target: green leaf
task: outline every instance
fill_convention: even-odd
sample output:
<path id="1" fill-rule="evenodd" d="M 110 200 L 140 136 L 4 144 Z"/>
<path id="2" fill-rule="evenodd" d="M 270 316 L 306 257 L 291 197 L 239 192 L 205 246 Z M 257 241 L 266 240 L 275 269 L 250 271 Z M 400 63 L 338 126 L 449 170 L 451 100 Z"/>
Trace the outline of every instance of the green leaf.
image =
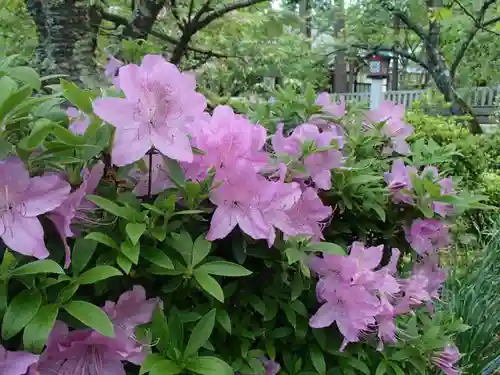
<path id="1" fill-rule="evenodd" d="M 118 217 L 126 219 L 130 221 L 134 221 L 134 215 L 130 211 L 123 207 L 103 197 L 94 195 L 87 195 L 86 198 L 95 204 L 102 209 Z"/>
<path id="2" fill-rule="evenodd" d="M 367 375 L 369 375 L 372 373 L 371 372 L 367 365 L 359 359 L 354 357 L 350 357 L 349 360 L 349 365 L 354 368 Z"/>
<path id="3" fill-rule="evenodd" d="M 35 316 L 26 327 L 23 333 L 23 339 L 24 349 L 33 352 L 38 353 L 43 349 L 47 342 L 47 340 L 57 318 L 59 307 L 55 305 L 45 305 L 40 308 Z"/>
<path id="4" fill-rule="evenodd" d="M 232 277 L 236 277 L 247 276 L 253 273 L 252 272 L 238 264 L 225 261 L 212 261 L 214 262 L 205 263 L 196 269 L 201 272 L 213 275 Z"/>
<path id="5" fill-rule="evenodd" d="M 135 245 L 132 244 L 127 241 L 128 242 L 123 242 L 120 246 L 120 250 L 123 255 L 130 260 L 133 264 L 137 265 L 138 264 L 139 256 L 141 248 L 140 249 L 140 244 L 136 243 Z"/>
<path id="6" fill-rule="evenodd" d="M 188 358 L 195 355 L 198 351 L 209 339 L 215 326 L 216 309 L 212 309 L 205 315 L 201 318 L 194 328 L 189 339 L 186 347 L 184 353 L 184 358 Z"/>
<path id="7" fill-rule="evenodd" d="M 222 360 L 216 357 L 203 356 L 195 358 L 188 362 L 187 369 L 198 374 L 203 375 L 233 375 L 234 373 L 232 367 Z"/>
<path id="8" fill-rule="evenodd" d="M 3 316 L 8 304 L 8 281 L 6 280 L 0 280 L 0 317 L 4 317 Z"/>
<path id="9" fill-rule="evenodd" d="M 119 267 L 127 274 L 129 274 L 132 267 L 132 262 L 127 257 L 122 254 L 118 254 L 116 258 L 116 261 Z"/>
<path id="10" fill-rule="evenodd" d="M 381 361 L 378 366 L 376 370 L 375 375 L 386 375 L 387 373 L 387 367 L 385 362 Z"/>
<path id="11" fill-rule="evenodd" d="M 193 266 L 193 267 L 197 265 L 207 257 L 210 251 L 212 244 L 211 242 L 205 239 L 205 235 L 200 235 L 195 241 L 193 246 L 192 259 L 191 265 Z"/>
<path id="12" fill-rule="evenodd" d="M 92 240 L 100 243 L 112 248 L 117 249 L 118 249 L 118 246 L 114 240 L 110 237 L 100 232 L 93 232 L 88 234 L 85 238 L 87 240 Z"/>
<path id="13" fill-rule="evenodd" d="M 168 170 L 171 181 L 179 187 L 184 187 L 186 183 L 184 173 L 184 171 L 178 162 L 174 160 L 164 156 L 164 160 Z"/>
<path id="14" fill-rule="evenodd" d="M 405 375 L 404 371 L 401 368 L 397 363 L 391 362 L 389 363 L 391 367 L 394 371 L 396 375 Z"/>
<path id="15" fill-rule="evenodd" d="M 0 159 L 3 160 L 7 157 L 8 154 L 12 151 L 14 146 L 6 140 L 4 138 L 0 138 Z M 1 119 L 1 114 L 0 117 Z"/>
<path id="16" fill-rule="evenodd" d="M 289 247 L 291 248 L 288 248 L 284 251 L 287 258 L 288 264 L 289 265 L 291 265 L 299 261 L 304 259 L 306 256 L 306 254 L 298 249 L 294 247 Z"/>
<path id="17" fill-rule="evenodd" d="M 221 302 L 224 302 L 224 294 L 222 289 L 219 283 L 211 276 L 207 273 L 200 271 L 198 268 L 193 274 L 195 279 L 203 290 L 204 290 L 209 294 Z"/>
<path id="18" fill-rule="evenodd" d="M 27 84 L 31 87 L 36 90 L 40 90 L 41 86 L 41 81 L 40 77 L 37 72 L 33 69 L 25 66 L 15 67 L 4 68 L 1 70 L 11 77 L 16 79 Z"/>
<path id="19" fill-rule="evenodd" d="M 315 251 L 339 255 L 346 255 L 346 251 L 340 246 L 336 244 L 327 242 L 322 242 L 318 243 L 314 243 L 310 244 L 303 249 L 306 251 Z"/>
<path id="20" fill-rule="evenodd" d="M 95 251 L 97 246 L 97 242 L 87 239 L 79 237 L 76 240 L 73 247 L 71 257 L 71 264 L 73 275 L 77 276 L 86 266 L 92 257 Z"/>
<path id="21" fill-rule="evenodd" d="M 167 239 L 167 243 L 181 255 L 186 262 L 189 267 L 192 259 L 192 253 L 194 244 L 189 233 L 186 231 L 182 231 L 179 233 L 172 233 L 170 238 Z"/>
<path id="22" fill-rule="evenodd" d="M 141 250 L 140 255 L 152 263 L 160 267 L 172 270 L 174 269 L 174 265 L 168 256 L 160 249 L 152 247 L 142 247 Z"/>
<path id="23" fill-rule="evenodd" d="M 64 96 L 75 106 L 82 111 L 88 114 L 93 113 L 92 102 L 91 98 L 89 93 L 77 86 L 75 83 L 66 81 L 62 79 L 60 83 L 64 93 Z"/>
<path id="24" fill-rule="evenodd" d="M 230 335 L 232 331 L 232 329 L 231 320 L 229 314 L 224 310 L 218 310 L 217 313 L 217 321 Z"/>
<path id="25" fill-rule="evenodd" d="M 31 262 L 16 269 L 12 273 L 13 276 L 20 276 L 36 274 L 47 273 L 63 274 L 65 273 L 63 269 L 60 265 L 53 261 L 48 259 L 43 260 L 39 260 Z"/>
<path id="26" fill-rule="evenodd" d="M 111 337 L 114 336 L 114 330 L 113 325 L 105 312 L 98 307 L 88 302 L 74 300 L 65 305 L 64 309 L 71 315 L 87 326 L 96 330 L 105 336 Z"/>
<path id="27" fill-rule="evenodd" d="M 136 245 L 139 241 L 140 238 L 144 233 L 146 229 L 146 225 L 143 223 L 128 223 L 125 228 L 125 230 L 127 234 L 133 245 Z"/>
<path id="28" fill-rule="evenodd" d="M 77 278 L 76 282 L 81 285 L 90 284 L 116 276 L 122 276 L 122 273 L 117 269 L 113 267 L 106 265 L 99 265 L 85 272 Z"/>
<path id="29" fill-rule="evenodd" d="M 143 363 L 140 370 L 139 375 L 145 374 L 149 372 L 152 375 L 172 375 L 179 374 L 183 370 L 176 363 L 170 360 L 164 358 L 157 354 L 153 353 L 148 356 Z"/>
<path id="30" fill-rule="evenodd" d="M 6 340 L 10 339 L 18 333 L 28 324 L 29 324 L 37 313 L 42 303 L 42 297 L 39 291 L 35 290 L 24 290 L 13 298 L 6 310 L 2 324 L 2 338 Z"/>

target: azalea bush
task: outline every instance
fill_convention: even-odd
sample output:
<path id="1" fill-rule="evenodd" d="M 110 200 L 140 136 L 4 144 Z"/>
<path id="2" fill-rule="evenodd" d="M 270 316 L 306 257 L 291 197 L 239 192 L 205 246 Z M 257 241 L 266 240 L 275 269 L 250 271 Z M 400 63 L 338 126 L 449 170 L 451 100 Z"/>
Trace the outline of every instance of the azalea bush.
<path id="1" fill-rule="evenodd" d="M 460 191 L 452 178 L 441 174 L 437 168 L 450 151 L 424 139 L 410 146 L 406 140 L 414 129 L 403 121 L 404 109 L 385 101 L 377 111 L 346 113 L 344 103 L 332 103 L 327 94 L 308 93 L 306 98 L 283 96 L 271 103 L 279 107 L 280 117 L 273 123 L 255 119 L 263 114 L 248 107 L 246 115 L 222 104 L 208 112 L 205 97 L 196 91 L 196 79 L 156 55 L 146 55 L 140 65 L 123 65 L 113 58 L 105 73 L 111 78 L 101 90 L 86 90 L 66 81 L 47 87 L 53 94 L 41 94 L 42 80 L 28 68 L 4 68 L 0 81 L 2 125 L 0 176 L 2 183 L 1 237 L 5 246 L 0 267 L 1 375 L 98 374 L 195 374 L 207 375 L 244 374 L 426 374 L 437 369 L 455 375 L 460 354 L 452 342 L 455 334 L 468 328 L 452 314 L 434 312 L 433 301 L 438 298 L 447 272 L 439 265 L 439 253 L 452 243 L 454 218 L 470 208 L 484 208 L 481 197 Z"/>

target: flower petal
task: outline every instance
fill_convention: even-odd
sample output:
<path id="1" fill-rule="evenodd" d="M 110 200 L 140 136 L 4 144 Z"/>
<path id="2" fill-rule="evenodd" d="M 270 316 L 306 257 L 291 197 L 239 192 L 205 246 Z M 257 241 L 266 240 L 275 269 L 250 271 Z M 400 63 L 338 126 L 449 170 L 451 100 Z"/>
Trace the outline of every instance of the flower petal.
<path id="1" fill-rule="evenodd" d="M 19 215 L 3 215 L 2 219 L 5 226 L 5 231 L 1 237 L 7 247 L 21 254 L 41 259 L 47 258 L 49 254 L 44 242 L 44 234 L 42 226 L 37 217 L 26 217 Z"/>
<path id="2" fill-rule="evenodd" d="M 27 217 L 34 217 L 55 209 L 62 204 L 69 194 L 71 189 L 69 184 L 56 175 L 43 175 L 45 176 L 31 178 L 27 189 L 24 193 L 21 202 L 23 206 L 23 215 Z"/>
<path id="3" fill-rule="evenodd" d="M 223 206 L 219 206 L 215 211 L 212 217 L 209 231 L 207 234 L 206 238 L 211 241 L 218 239 L 224 238 L 234 229 L 237 224 L 237 221 L 232 210 L 228 209 L 229 208 Z"/>
<path id="4" fill-rule="evenodd" d="M 130 164 L 142 158 L 150 148 L 151 144 L 149 136 L 142 136 L 138 130 L 124 130 L 116 133 L 112 152 L 112 160 L 115 165 L 122 166 Z"/>
<path id="5" fill-rule="evenodd" d="M 156 148 L 164 155 L 169 157 L 169 158 L 183 162 L 193 162 L 193 154 L 191 145 L 187 133 L 175 128 L 165 127 L 157 130 L 152 128 L 151 132 L 151 141 Z"/>
<path id="6" fill-rule="evenodd" d="M 95 100 L 93 103 L 93 108 L 94 112 L 98 117 L 117 128 L 123 129 L 124 128 L 130 128 L 134 126 L 134 105 L 129 100 L 121 98 L 101 98 Z"/>

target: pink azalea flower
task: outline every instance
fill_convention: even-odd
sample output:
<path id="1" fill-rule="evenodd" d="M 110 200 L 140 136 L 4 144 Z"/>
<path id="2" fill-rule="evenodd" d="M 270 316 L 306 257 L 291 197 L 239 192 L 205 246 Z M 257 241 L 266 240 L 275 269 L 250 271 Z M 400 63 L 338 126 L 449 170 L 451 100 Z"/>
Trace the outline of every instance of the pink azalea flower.
<path id="1" fill-rule="evenodd" d="M 443 217 L 449 216 L 455 212 L 455 207 L 453 204 L 440 202 L 433 202 L 433 210 L 438 214 Z M 438 182 L 441 187 L 441 191 L 440 192 L 442 196 L 452 196 L 456 194 L 454 187 L 452 178 L 445 178 Z"/>
<path id="2" fill-rule="evenodd" d="M 28 370 L 30 366 L 37 362 L 39 356 L 31 353 L 19 351 L 8 351 L 0 344 L 0 374 L 5 375 L 24 375 Z"/>
<path id="3" fill-rule="evenodd" d="M 156 195 L 169 188 L 172 188 L 176 186 L 171 180 L 169 176 L 167 166 L 166 166 L 162 155 L 158 154 L 152 154 L 152 163 L 151 170 L 144 173 L 136 169 L 129 174 L 138 181 L 133 191 L 137 196 L 144 196 L 148 195 L 150 173 L 151 175 L 151 194 Z M 149 169 L 149 156 L 145 156 L 143 160 Z"/>
<path id="4" fill-rule="evenodd" d="M 322 148 L 330 146 L 335 143 L 338 148 L 343 148 L 343 143 L 342 138 L 332 131 L 324 131 L 320 133 L 317 126 L 310 124 L 305 124 L 298 126 L 288 138 L 285 138 L 283 134 L 283 124 L 280 124 L 276 133 L 272 138 L 272 142 L 273 148 L 276 153 L 284 153 L 299 158 L 304 155 L 302 148 L 305 143 L 312 141 L 317 148 Z M 304 166 L 307 171 L 308 176 L 310 176 L 318 188 L 326 190 L 331 189 L 331 169 L 340 168 L 343 164 L 343 157 L 341 152 L 337 149 L 331 149 L 323 151 L 316 151 L 304 158 Z"/>
<path id="5" fill-rule="evenodd" d="M 446 279 L 447 275 L 445 270 L 439 266 L 438 258 L 438 254 L 434 253 L 429 255 L 424 256 L 422 260 L 414 266 L 413 274 L 422 276 L 426 278 L 425 289 L 429 295 L 431 299 L 439 299 L 439 293 Z M 431 309 L 430 305 L 427 306 Z"/>
<path id="6" fill-rule="evenodd" d="M 320 280 L 318 284 L 322 282 L 320 298 L 325 302 L 311 318 L 309 323 L 312 328 L 321 328 L 329 326 L 335 322 L 344 339 L 341 349 L 342 351 L 349 342 L 357 342 L 361 333 L 368 330 L 369 326 L 374 325 L 376 322 L 374 318 L 379 310 L 380 302 L 378 298 L 368 291 L 363 286 L 346 284 L 333 275 Z"/>
<path id="7" fill-rule="evenodd" d="M 371 123 L 378 123 L 386 121 L 381 130 L 381 135 L 389 138 L 391 143 L 391 147 L 385 151 L 391 152 L 394 151 L 400 154 L 406 155 L 406 154 L 410 153 L 410 148 L 405 139 L 413 133 L 413 127 L 403 122 L 405 111 L 403 105 L 396 105 L 389 101 L 383 101 L 377 110 L 372 110 L 367 113 L 367 117 Z"/>
<path id="8" fill-rule="evenodd" d="M 406 237 L 411 247 L 420 255 L 429 254 L 439 249 L 446 248 L 451 242 L 448 226 L 438 220 L 428 219 L 417 219 L 412 224 L 410 228 L 406 230 Z"/>
<path id="9" fill-rule="evenodd" d="M 66 254 L 65 263 L 65 268 L 69 267 L 71 260 L 71 252 L 67 241 L 67 237 L 73 237 L 75 234 L 71 228 L 71 224 L 77 222 L 83 222 L 87 221 L 86 213 L 94 209 L 94 204 L 84 198 L 85 196 L 93 193 L 104 173 L 104 164 L 99 161 L 91 170 L 86 169 L 82 172 L 83 180 L 81 184 L 76 190 L 69 194 L 62 204 L 49 213 L 48 217 L 54 224 L 64 244 Z"/>
<path id="10" fill-rule="evenodd" d="M 19 253 L 41 259 L 48 257 L 49 253 L 45 245 L 43 228 L 37 217 L 58 207 L 67 197 L 70 191 L 70 185 L 55 175 L 47 175 L 31 178 L 22 161 L 14 156 L 6 160 L 0 161 L 0 180 L 2 184 L 0 194 L 0 204 L 2 208 L 0 215 L 0 235 L 6 246 Z"/>
<path id="11" fill-rule="evenodd" d="M 393 163 L 392 168 L 390 173 L 385 173 L 384 177 L 394 202 L 398 203 L 399 202 L 410 204 L 414 203 L 414 199 L 411 192 L 413 188 L 412 180 L 412 176 L 416 175 L 416 169 L 410 166 L 405 166 L 403 159 L 396 159 Z"/>
<path id="12" fill-rule="evenodd" d="M 325 115 L 333 117 L 339 119 L 346 115 L 346 104 L 343 96 L 340 97 L 340 103 L 338 104 L 335 102 L 330 100 L 330 93 L 324 92 L 319 94 L 315 102 L 316 105 L 322 106 L 322 110 Z M 341 130 L 339 125 L 335 125 L 333 120 L 325 119 L 318 115 L 313 115 L 308 122 L 312 124 L 317 125 L 320 129 L 327 130 L 334 130 L 339 131 Z"/>
<path id="13" fill-rule="evenodd" d="M 114 325 L 128 332 L 133 331 L 139 325 L 145 324 L 151 321 L 152 315 L 157 306 L 161 304 L 161 300 L 158 298 L 147 299 L 145 288 L 139 285 L 135 285 L 132 290 L 125 292 L 121 295 L 116 303 L 111 301 L 106 301 L 105 305 L 103 309 L 110 318 Z"/>
<path id="14" fill-rule="evenodd" d="M 272 360 L 268 359 L 264 357 L 265 358 L 261 358 L 261 360 L 263 363 L 266 370 L 266 374 L 264 375 L 277 375 L 279 372 L 281 368 L 280 364 Z"/>
<path id="15" fill-rule="evenodd" d="M 147 354 L 145 345 L 138 341 L 135 337 L 135 330 L 138 325 L 145 324 L 151 321 L 154 309 L 161 303 L 159 299 L 146 299 L 145 289 L 141 286 L 134 286 L 133 290 L 123 293 L 117 303 L 107 301 L 103 309 L 109 316 L 114 326 L 115 332 L 115 337 L 106 337 L 91 329 L 85 329 L 69 331 L 67 325 L 61 322 L 56 322 L 48 341 L 47 347 L 34 369 L 36 375 L 72 375 L 77 374 L 100 375 L 125 375 L 122 361 L 127 361 L 139 365 L 143 362 Z"/>
<path id="16" fill-rule="evenodd" d="M 400 253 L 398 249 L 393 249 L 390 263 L 375 272 L 382 258 L 383 246 L 365 248 L 362 243 L 353 242 L 349 256 L 343 256 L 324 254 L 322 258 L 314 257 L 309 266 L 320 278 L 316 286 L 317 300 L 323 304 L 310 321 L 311 327 L 324 327 L 336 323 L 345 338 L 341 350 L 350 342 L 358 341 L 361 333 L 370 331 L 377 327 L 381 347 L 386 342 L 395 342 L 396 327 L 394 321 L 396 312 L 392 303 L 400 289 L 400 285 L 394 276 Z"/>
<path id="17" fill-rule="evenodd" d="M 210 199 L 217 207 L 212 217 L 209 231 L 206 238 L 211 241 L 225 237 L 238 225 L 242 231 L 255 239 L 264 239 L 269 237 L 269 227 L 263 215 L 263 209 L 259 202 L 260 197 L 264 194 L 267 194 L 266 189 L 270 188 L 269 181 L 252 171 L 252 167 L 249 163 L 242 161 L 236 161 L 234 171 L 231 178 L 227 180 L 210 194 Z"/>
<path id="18" fill-rule="evenodd" d="M 206 106 L 206 101 L 203 96 L 195 91 L 196 81 L 191 75 L 180 72 L 175 65 L 168 63 L 163 57 L 155 55 L 146 55 L 143 59 L 141 66 L 131 64 L 121 67 L 119 71 L 119 86 L 127 98 L 105 98 L 97 99 L 94 103 L 94 113 L 105 121 L 115 126 L 116 130 L 112 154 L 113 163 L 119 166 L 130 164 L 142 158 L 150 148 L 154 147 L 163 154 L 175 160 L 189 162 L 193 161 L 193 154 L 188 134 L 188 124 L 201 117 Z"/>
<path id="19" fill-rule="evenodd" d="M 325 206 L 319 197 L 316 190 L 311 187 L 304 187 L 300 199 L 293 206 L 282 215 L 283 220 L 280 224 L 279 229 L 284 233 L 290 236 L 305 235 L 310 235 L 315 242 L 324 239 L 322 232 L 324 221 L 328 219 L 332 214 L 332 208 L 329 206 Z"/>
<path id="20" fill-rule="evenodd" d="M 104 68 L 104 75 L 107 77 L 112 79 L 115 86 L 119 87 L 118 72 L 120 68 L 124 65 L 122 61 L 118 60 L 118 59 L 108 52 L 106 50 L 108 57 L 108 62 L 107 62 L 105 67 Z"/>
<path id="21" fill-rule="evenodd" d="M 70 120 L 69 130 L 75 134 L 82 135 L 84 134 L 91 122 L 91 121 L 88 115 L 74 107 L 69 107 L 66 111 L 67 116 Z"/>
<path id="22" fill-rule="evenodd" d="M 460 373 L 459 369 L 455 366 L 460 359 L 460 354 L 457 348 L 453 345 L 447 344 L 442 351 L 438 352 L 433 356 L 432 361 L 435 365 L 441 369 L 446 375 L 459 375 Z"/>
<path id="23" fill-rule="evenodd" d="M 340 97 L 340 103 L 338 104 L 335 102 L 330 100 L 330 94 L 326 92 L 321 92 L 318 96 L 315 102 L 316 105 L 322 106 L 322 111 L 330 115 L 338 118 L 342 117 L 346 114 L 346 110 L 345 101 L 343 96 Z"/>
<path id="24" fill-rule="evenodd" d="M 207 117 L 207 123 L 194 130 L 193 143 L 197 148 L 203 151 L 204 155 L 195 155 L 193 165 L 185 165 L 187 171 L 198 169 L 197 175 L 201 178 L 205 177 L 207 172 L 213 167 L 216 171 L 216 180 L 221 181 L 231 174 L 236 162 L 241 161 L 247 162 L 249 167 L 258 172 L 268 164 L 268 155 L 263 149 L 266 142 L 266 130 L 263 126 L 251 124 L 245 116 L 237 114 L 228 106 L 217 106 L 209 120 Z"/>
<path id="25" fill-rule="evenodd" d="M 89 329 L 69 331 L 68 326 L 62 322 L 57 321 L 50 335 L 45 352 L 41 355 L 40 359 L 31 372 L 38 375 L 73 375 L 77 374 L 100 375 L 126 375 L 122 362 L 129 354 L 129 344 L 128 340 L 123 340 L 102 336 L 97 332 Z"/>

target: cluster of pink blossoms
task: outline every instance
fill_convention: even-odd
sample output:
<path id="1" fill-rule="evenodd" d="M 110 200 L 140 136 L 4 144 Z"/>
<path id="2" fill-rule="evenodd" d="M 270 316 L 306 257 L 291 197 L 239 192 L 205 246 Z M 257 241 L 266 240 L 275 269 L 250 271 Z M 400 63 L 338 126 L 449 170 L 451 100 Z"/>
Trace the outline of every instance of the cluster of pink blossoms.
<path id="1" fill-rule="evenodd" d="M 73 375 L 77 374 L 96 375 L 126 375 L 123 362 L 141 364 L 148 354 L 147 345 L 136 338 L 136 327 L 151 322 L 153 312 L 161 302 L 158 298 L 147 299 L 144 287 L 136 286 L 131 290 L 122 294 L 116 303 L 107 301 L 102 309 L 108 316 L 113 324 L 115 336 L 107 337 L 92 329 L 69 330 L 67 325 L 61 321 L 57 321 L 50 334 L 46 348 L 40 356 L 25 352 L 17 351 L 13 352 L 5 350 L 0 344 L 0 374 L 5 375 Z"/>
<path id="2" fill-rule="evenodd" d="M 440 192 L 441 196 L 454 196 L 456 192 L 454 188 L 452 178 L 447 178 L 439 179 L 439 174 L 437 168 L 433 167 L 427 167 L 419 174 L 417 170 L 411 166 L 406 166 L 402 159 L 396 159 L 393 163 L 391 171 L 385 174 L 385 178 L 392 198 L 395 203 L 401 203 L 409 205 L 415 205 L 418 199 L 413 187 L 415 181 L 427 179 L 440 186 Z M 451 243 L 448 226 L 442 220 L 432 219 L 417 219 L 412 223 L 410 227 L 405 228 L 407 239 L 413 249 L 421 255 L 430 254 L 439 249 L 445 248 Z M 431 205 L 434 212 L 441 218 L 445 218 L 451 215 L 455 212 L 455 208 L 453 204 L 434 201 Z"/>
<path id="3" fill-rule="evenodd" d="M 344 337 L 341 351 L 348 343 L 359 341 L 360 337 L 371 332 L 376 332 L 380 340 L 379 348 L 383 347 L 384 342 L 394 343 L 396 339 L 396 325 L 394 320 L 397 315 L 410 312 L 412 308 L 430 302 L 434 298 L 438 298 L 438 292 L 445 277 L 444 271 L 436 266 L 434 259 L 427 258 L 415 266 L 412 275 L 407 279 L 400 279 L 396 277 L 398 260 L 400 253 L 398 249 L 393 248 L 390 264 L 378 269 L 382 258 L 384 246 L 365 248 L 362 243 L 354 242 L 351 247 L 349 256 L 325 255 L 313 259 L 310 264 L 311 269 L 320 277 L 317 286 L 317 299 L 323 304 L 311 318 L 310 325 L 315 328 L 327 327 L 335 323 Z"/>
<path id="4" fill-rule="evenodd" d="M 216 208 L 206 237 L 210 240 L 225 238 L 236 226 L 254 239 L 266 239 L 270 247 L 275 241 L 277 228 L 286 236 L 306 235 L 320 241 L 322 224 L 332 213 L 331 207 L 324 205 L 318 195 L 318 189 L 331 189 L 331 170 L 343 166 L 343 128 L 332 120 L 314 116 L 286 137 L 281 126 L 271 138 L 273 152 L 265 151 L 268 135 L 264 127 L 252 123 L 226 106 L 219 106 L 210 114 L 206 112 L 206 99 L 197 92 L 194 76 L 180 71 L 161 56 L 146 55 L 140 66 L 131 64 L 120 67 L 120 62 L 114 61 L 107 74 L 113 77 L 113 85 L 123 93 L 124 98 L 110 97 L 97 99 L 94 103 L 94 114 L 116 127 L 111 159 L 116 166 L 125 166 L 143 159 L 149 165 L 149 152 L 155 150 L 150 176 L 135 170 L 131 175 L 137 182 L 134 191 L 137 195 L 156 194 L 173 186 L 164 157 L 178 161 L 188 180 L 202 181 L 215 171 L 214 186 L 209 198 Z M 392 263 L 375 271 L 382 257 L 383 246 L 365 249 L 361 243 L 354 243 L 348 257 L 326 255 L 312 260 L 311 267 L 320 277 L 317 287 L 318 300 L 324 303 L 309 323 L 314 327 L 324 327 L 336 322 L 345 339 L 343 346 L 359 340 L 360 334 L 376 330 L 381 342 L 394 342 L 396 335 L 395 316 L 436 298 L 444 276 L 435 259 L 434 249 L 444 246 L 447 230 L 439 221 L 417 220 L 407 231 L 408 242 L 424 257 L 408 279 L 400 280 L 395 277 L 399 250 L 393 249 Z M 77 234 L 73 224 L 86 220 L 86 213 L 95 207 L 84 197 L 93 192 L 103 174 L 102 162 L 82 172 L 82 184 L 73 192 L 63 176 L 52 174 L 32 178 L 18 158 L 0 161 L 0 176 L 5 182 L 2 194 L 1 237 L 9 249 L 41 259 L 49 255 L 43 240 L 43 230 L 37 216 L 46 213 L 59 231 L 67 252 L 65 265 L 69 266 L 71 260 L 66 238 Z M 138 324 L 149 321 L 153 307 L 158 301 L 146 300 L 143 290 L 133 289 L 142 300 L 133 307 L 142 306 L 140 313 L 121 313 L 121 306 L 134 297 L 126 293 L 115 306 L 109 303 L 103 308 L 115 324 L 116 338 L 107 338 L 92 330 L 70 331 L 61 323 L 57 324 L 46 349 L 40 358 L 27 354 L 19 361 L 21 353 L 0 352 L 0 369 L 4 366 L 13 375 L 23 374 L 29 366 L 31 374 L 74 373 L 86 369 L 89 374 L 106 373 L 123 374 L 122 360 L 140 364 L 144 347 L 134 339 L 133 332 Z M 390 141 L 386 151 L 408 153 L 406 138 L 413 129 L 402 121 L 401 108 L 385 102 L 381 109 L 368 113 L 369 127 L 384 120 L 380 133 Z M 393 198 L 397 203 L 415 204 L 411 178 L 417 173 L 398 159 L 385 177 Z M 320 94 L 316 102 L 329 117 L 338 118 L 345 114 L 345 103 L 331 103 L 327 94 Z M 71 130 L 78 134 L 84 133 L 90 122 L 88 117 L 72 109 L 67 112 L 72 121 Z M 452 205 L 435 202 L 432 207 L 437 214 L 445 216 L 453 211 Z M 451 180 L 439 180 L 443 194 L 454 194 Z M 271 373 L 278 372 L 277 364 L 265 362 Z M 426 170 L 423 174 L 436 174 L 436 170 Z"/>
<path id="5" fill-rule="evenodd" d="M 330 169 L 342 166 L 342 138 L 334 127 L 320 131 L 317 125 L 305 124 L 298 127 L 288 138 L 283 137 L 282 130 L 272 137 L 275 154 L 271 154 L 265 150 L 267 135 L 265 127 L 251 123 L 245 116 L 234 113 L 230 107 L 220 105 L 210 114 L 205 112 L 206 102 L 204 97 L 195 91 L 196 82 L 191 75 L 179 72 L 176 67 L 159 56 L 147 55 L 140 66 L 131 64 L 121 67 L 115 84 L 124 94 L 125 98 L 102 98 L 94 101 L 94 111 L 97 116 L 116 127 L 112 156 L 113 163 L 122 166 L 144 159 L 148 165 L 149 157 L 144 155 L 153 148 L 160 154 L 153 155 L 151 169 L 152 183 L 149 187 L 149 176 L 134 171 L 133 176 L 137 178 L 136 195 L 155 194 L 173 185 L 164 162 L 164 156 L 178 161 L 184 170 L 186 178 L 195 181 L 202 181 L 215 170 L 214 187 L 209 198 L 216 207 L 207 237 L 211 240 L 224 238 L 237 226 L 254 239 L 266 239 L 270 247 L 275 242 L 277 228 L 287 236 L 306 235 L 321 239 L 321 223 L 332 214 L 331 208 L 323 205 L 317 194 L 317 189 L 330 189 Z M 278 157 L 284 155 L 303 165 L 303 173 L 292 176 L 286 162 Z M 193 147 L 201 151 L 194 154 Z M 289 177 L 293 177 L 295 181 L 289 183 Z M 316 188 L 310 186 L 309 181 L 313 182 Z"/>

